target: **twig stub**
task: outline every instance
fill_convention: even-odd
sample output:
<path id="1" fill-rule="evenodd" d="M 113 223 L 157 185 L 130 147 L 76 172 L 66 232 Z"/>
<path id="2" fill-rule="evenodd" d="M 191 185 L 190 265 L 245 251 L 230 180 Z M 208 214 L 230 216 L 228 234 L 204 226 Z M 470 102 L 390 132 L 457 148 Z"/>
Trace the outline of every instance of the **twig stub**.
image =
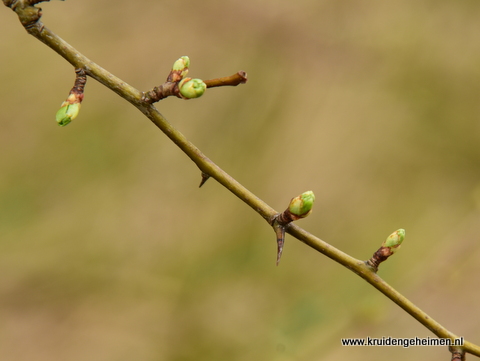
<path id="1" fill-rule="evenodd" d="M 240 84 L 245 84 L 247 81 L 247 73 L 244 71 L 240 71 L 228 77 L 226 77 L 218 78 L 204 81 L 208 88 L 223 86 L 236 86 Z"/>

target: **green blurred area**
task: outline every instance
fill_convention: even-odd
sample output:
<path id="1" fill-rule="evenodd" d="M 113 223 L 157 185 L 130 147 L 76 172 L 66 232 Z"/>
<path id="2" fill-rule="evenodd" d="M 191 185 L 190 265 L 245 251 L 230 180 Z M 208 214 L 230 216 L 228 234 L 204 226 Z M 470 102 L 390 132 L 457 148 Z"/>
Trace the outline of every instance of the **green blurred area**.
<path id="1" fill-rule="evenodd" d="M 173 62 L 183 54 L 191 58 L 190 76 L 206 79 L 229 75 L 241 69 L 248 72 L 249 83 L 233 88 L 209 89 L 201 99 L 186 101 L 170 98 L 157 103 L 160 111 L 212 160 L 277 210 L 284 210 L 292 197 L 310 189 L 316 193 L 314 213 L 297 224 L 358 259 L 368 259 L 391 232 L 404 227 L 407 235 L 400 251 L 380 267 L 380 276 L 451 331 L 480 344 L 478 274 L 480 219 L 480 2 L 476 1 L 271 1 L 127 1 L 105 2 L 86 0 L 42 3 L 44 24 L 101 66 L 142 91 L 163 83 Z M 74 70 L 63 59 L 25 32 L 14 13 L 4 6 L 0 11 L 0 173 L 0 360 L 100 360 L 111 361 L 144 360 L 356 360 L 448 357 L 445 347 L 341 347 L 340 337 L 430 337 L 434 335 L 357 276 L 288 236 L 280 267 L 275 267 L 275 233 L 259 216 L 212 179 L 199 189 L 200 173 L 194 164 L 152 124 L 126 102 L 90 78 L 79 117 L 63 129 L 55 124 L 55 114 L 74 82 Z"/>

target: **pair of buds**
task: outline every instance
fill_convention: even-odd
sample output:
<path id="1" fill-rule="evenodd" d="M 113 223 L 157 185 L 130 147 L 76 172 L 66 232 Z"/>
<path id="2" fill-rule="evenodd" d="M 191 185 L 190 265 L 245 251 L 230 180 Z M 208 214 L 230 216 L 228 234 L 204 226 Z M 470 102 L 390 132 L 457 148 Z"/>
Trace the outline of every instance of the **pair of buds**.
<path id="1" fill-rule="evenodd" d="M 190 64 L 190 60 L 188 56 L 182 56 L 175 62 L 169 75 L 167 78 L 167 82 L 178 83 L 178 88 L 180 97 L 184 99 L 190 99 L 197 98 L 203 95 L 207 88 L 207 85 L 200 79 L 193 79 L 186 76 L 188 72 Z"/>

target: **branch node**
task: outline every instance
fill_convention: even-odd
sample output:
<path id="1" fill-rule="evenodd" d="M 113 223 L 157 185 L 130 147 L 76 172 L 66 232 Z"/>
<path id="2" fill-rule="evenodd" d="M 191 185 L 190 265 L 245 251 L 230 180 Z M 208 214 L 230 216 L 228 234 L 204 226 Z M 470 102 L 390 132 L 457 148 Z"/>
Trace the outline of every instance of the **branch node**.
<path id="1" fill-rule="evenodd" d="M 452 356 L 451 361 L 465 361 L 465 351 L 462 349 L 463 348 L 450 346 L 449 349 L 449 350 L 452 354 Z"/>
<path id="2" fill-rule="evenodd" d="M 278 267 L 283 250 L 285 235 L 285 228 L 290 223 L 296 220 L 307 217 L 311 213 L 315 197 L 312 191 L 307 191 L 291 200 L 288 208 L 284 212 L 276 214 L 269 219 L 269 224 L 273 227 L 276 234 L 277 248 L 277 265 Z"/>
<path id="3" fill-rule="evenodd" d="M 28 32 L 32 31 L 31 30 L 39 21 L 42 15 L 42 9 L 33 5 L 43 2 L 48 2 L 51 0 L 4 0 L 4 5 L 10 8 L 17 13 L 21 23 Z M 43 24 L 40 28 L 40 32 L 43 28 Z"/>
<path id="4" fill-rule="evenodd" d="M 15 6 L 15 11 L 19 17 L 20 21 L 24 27 L 28 32 L 35 26 L 40 19 L 42 15 L 42 9 L 32 6 L 27 6 L 23 5 L 21 6 Z"/>
<path id="5" fill-rule="evenodd" d="M 143 93 L 141 100 L 149 104 L 152 104 L 161 100 L 165 98 L 173 95 L 181 98 L 178 87 L 178 83 L 166 82 L 158 86 L 156 86 L 151 90 Z"/>

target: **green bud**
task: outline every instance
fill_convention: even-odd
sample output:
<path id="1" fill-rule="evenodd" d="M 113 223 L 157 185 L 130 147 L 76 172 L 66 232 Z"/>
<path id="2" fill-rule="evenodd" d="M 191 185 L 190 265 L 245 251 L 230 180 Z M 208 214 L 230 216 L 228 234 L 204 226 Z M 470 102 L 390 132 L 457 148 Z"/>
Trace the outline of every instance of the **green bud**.
<path id="1" fill-rule="evenodd" d="M 177 59 L 173 65 L 172 70 L 176 71 L 187 72 L 190 64 L 190 61 L 188 56 L 182 56 L 178 60 Z"/>
<path id="2" fill-rule="evenodd" d="M 57 123 L 61 126 L 64 126 L 68 124 L 78 116 L 81 104 L 77 103 L 71 104 L 67 101 L 63 103 L 61 108 L 60 108 L 56 114 L 56 119 Z"/>
<path id="3" fill-rule="evenodd" d="M 392 254 L 396 252 L 399 248 L 405 237 L 405 230 L 403 229 L 399 229 L 388 236 L 386 240 L 383 242 L 382 247 L 386 247 L 391 249 Z"/>
<path id="4" fill-rule="evenodd" d="M 180 93 L 185 99 L 197 98 L 203 95 L 206 89 L 206 84 L 200 79 L 185 78 L 180 81 L 178 85 Z"/>
<path id="5" fill-rule="evenodd" d="M 303 218 L 307 216 L 311 213 L 313 205 L 315 198 L 313 191 L 308 191 L 292 199 L 288 208 L 290 212 L 294 215 L 298 217 Z"/>
<path id="6" fill-rule="evenodd" d="M 178 82 L 184 78 L 187 75 L 189 66 L 190 65 L 190 61 L 188 56 L 183 56 L 176 60 L 172 67 L 172 69 L 167 79 L 168 82 Z"/>

